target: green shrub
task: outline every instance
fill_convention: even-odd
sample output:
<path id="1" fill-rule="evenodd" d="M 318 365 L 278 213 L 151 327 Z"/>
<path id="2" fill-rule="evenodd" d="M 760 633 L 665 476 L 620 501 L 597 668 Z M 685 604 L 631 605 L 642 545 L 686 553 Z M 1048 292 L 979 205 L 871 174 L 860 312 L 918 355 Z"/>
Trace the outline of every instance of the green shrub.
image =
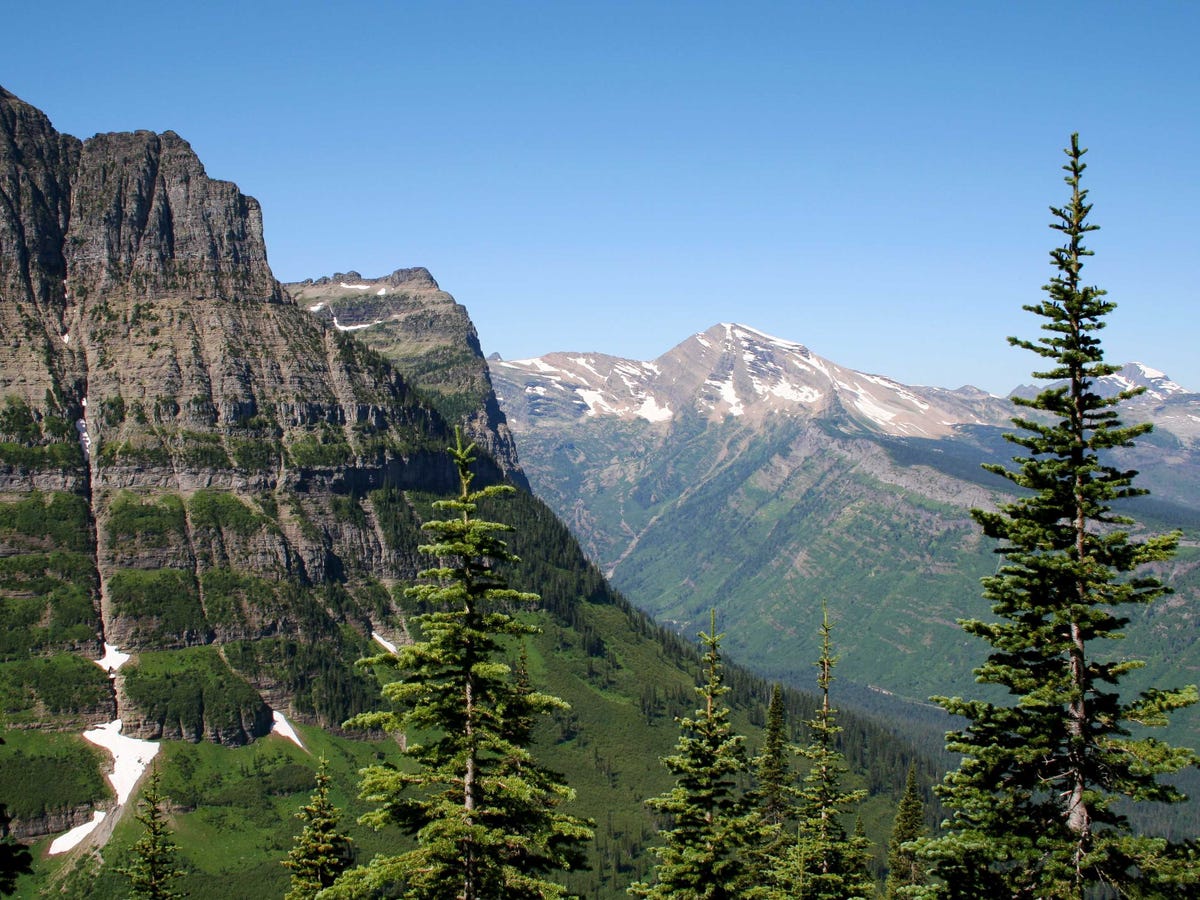
<path id="1" fill-rule="evenodd" d="M 225 736 L 236 740 L 244 721 L 270 722 L 269 711 L 254 688 L 231 671 L 214 648 L 204 647 L 166 653 L 142 653 L 137 664 L 126 673 L 124 685 L 130 700 L 150 719 L 167 728 L 178 725 L 185 736 L 198 738 L 209 729 L 219 730 Z"/>
<path id="2" fill-rule="evenodd" d="M 180 540 L 186 533 L 186 522 L 183 502 L 179 496 L 170 494 L 144 500 L 127 491 L 122 491 L 110 506 L 107 527 L 109 540 L 117 545 L 137 542 L 138 546 L 155 547 L 167 547 Z"/>
<path id="3" fill-rule="evenodd" d="M 77 736 L 34 732 L 9 731 L 4 734 L 6 745 L 0 748 L 0 797 L 4 798 L 10 814 L 17 818 L 25 819 L 71 809 L 84 804 L 105 801 L 113 795 L 100 771 L 105 752 Z"/>
<path id="4" fill-rule="evenodd" d="M 176 569 L 141 570 L 125 569 L 114 572 L 109 580 L 108 589 L 113 611 L 118 615 L 146 621 L 135 629 L 135 639 L 140 643 L 161 646 L 177 645 L 181 639 L 192 638 L 206 634 L 207 628 L 192 572 Z"/>

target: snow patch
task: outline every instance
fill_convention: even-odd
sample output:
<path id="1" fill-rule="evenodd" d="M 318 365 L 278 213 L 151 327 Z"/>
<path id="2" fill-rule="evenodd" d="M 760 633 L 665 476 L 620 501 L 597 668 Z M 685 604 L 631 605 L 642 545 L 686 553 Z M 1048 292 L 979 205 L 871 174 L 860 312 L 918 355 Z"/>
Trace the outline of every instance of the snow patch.
<path id="1" fill-rule="evenodd" d="M 110 673 L 114 673 L 126 662 L 131 658 L 131 655 L 121 651 L 114 645 L 105 642 L 104 646 L 105 654 L 101 659 L 95 661 L 101 668 Z"/>
<path id="2" fill-rule="evenodd" d="M 770 388 L 770 393 L 782 399 L 796 402 L 809 404 L 816 403 L 822 396 L 821 392 L 808 385 L 797 386 L 786 382 L 779 382 Z"/>
<path id="3" fill-rule="evenodd" d="M 334 315 L 333 320 L 334 327 L 340 331 L 344 332 L 362 330 L 382 323 L 386 320 L 380 319 L 373 322 L 346 326 L 340 324 Z"/>
<path id="4" fill-rule="evenodd" d="M 347 289 L 360 290 L 362 291 L 369 290 L 371 286 L 366 284 L 351 284 L 343 282 L 339 282 L 341 287 Z"/>
<path id="5" fill-rule="evenodd" d="M 604 395 L 598 391 L 588 390 L 581 388 L 577 388 L 575 393 L 581 397 L 587 406 L 589 416 L 595 416 L 602 412 L 617 412 L 604 398 Z"/>
<path id="6" fill-rule="evenodd" d="M 877 404 L 872 397 L 859 393 L 853 400 L 856 407 L 865 415 L 881 425 L 889 425 L 896 414 Z"/>
<path id="7" fill-rule="evenodd" d="M 387 293 L 387 288 L 385 287 L 379 289 L 376 293 L 377 296 L 385 296 Z"/>
<path id="8" fill-rule="evenodd" d="M 738 417 L 744 413 L 744 406 L 738 396 L 732 378 L 720 384 L 720 396 L 729 406 L 728 414 Z"/>
<path id="9" fill-rule="evenodd" d="M 69 333 L 63 333 L 62 338 L 64 344 L 69 344 L 70 340 L 70 336 Z"/>
<path id="10" fill-rule="evenodd" d="M 106 816 L 105 811 L 95 810 L 91 821 L 75 827 L 55 839 L 50 845 L 47 852 L 50 855 L 57 855 L 74 848 L 96 829 Z"/>
<path id="11" fill-rule="evenodd" d="M 1167 377 L 1164 372 L 1151 368 L 1139 362 L 1134 362 L 1132 365 L 1138 368 L 1146 378 L 1155 379 L 1164 379 Z"/>
<path id="12" fill-rule="evenodd" d="M 390 653 L 396 653 L 397 649 L 396 645 L 387 640 L 376 631 L 372 631 L 371 637 L 381 646 Z"/>
<path id="13" fill-rule="evenodd" d="M 306 749 L 292 726 L 283 714 L 276 710 L 272 710 L 273 721 L 272 732 L 278 734 L 291 741 L 303 750 L 307 750 Z"/>
<path id="14" fill-rule="evenodd" d="M 87 424 L 84 418 L 81 418 L 76 421 L 75 426 L 79 437 L 79 441 L 85 460 L 90 459 L 91 439 L 87 428 Z"/>
<path id="15" fill-rule="evenodd" d="M 307 308 L 312 312 L 318 312 L 325 307 L 324 302 L 319 302 Z"/>
<path id="16" fill-rule="evenodd" d="M 83 738 L 106 749 L 114 756 L 114 770 L 107 776 L 116 793 L 118 806 L 124 805 L 137 782 L 159 750 L 159 743 L 128 737 L 121 734 L 122 720 L 118 719 L 83 732 Z"/>
<path id="17" fill-rule="evenodd" d="M 673 418 L 673 414 L 669 406 L 659 406 L 655 398 L 647 396 L 638 410 L 637 415 L 642 418 L 652 422 L 658 422 L 667 421 Z"/>

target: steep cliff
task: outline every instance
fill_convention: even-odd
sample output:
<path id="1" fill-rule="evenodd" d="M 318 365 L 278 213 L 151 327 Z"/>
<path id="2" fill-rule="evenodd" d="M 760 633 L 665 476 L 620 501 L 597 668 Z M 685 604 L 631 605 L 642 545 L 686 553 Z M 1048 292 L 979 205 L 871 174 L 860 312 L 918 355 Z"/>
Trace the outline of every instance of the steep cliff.
<path id="1" fill-rule="evenodd" d="M 72 729 L 120 717 L 127 735 L 243 743 L 272 729 L 272 711 L 331 726 L 371 701 L 375 691 L 351 664 L 370 647 L 372 632 L 403 641 L 405 628 L 389 589 L 414 575 L 417 519 L 405 489 L 438 493 L 454 484 L 442 451 L 449 438 L 444 420 L 376 353 L 295 305 L 274 279 L 267 264 L 259 205 L 230 183 L 210 179 L 188 144 L 173 133 L 104 134 L 82 141 L 58 134 L 44 115 L 7 92 L 0 92 L 0 646 L 0 694 L 9 726 Z M 98 664 L 105 643 L 135 655 L 111 680 Z"/>
<path id="2" fill-rule="evenodd" d="M 365 279 L 354 271 L 284 285 L 285 289 L 302 306 L 344 332 L 348 332 L 382 354 L 447 421 L 458 423 L 496 462 L 515 484 L 527 487 L 508 422 L 497 401 L 476 331 L 465 309 L 441 288 L 425 268 L 399 269 L 381 278 Z"/>

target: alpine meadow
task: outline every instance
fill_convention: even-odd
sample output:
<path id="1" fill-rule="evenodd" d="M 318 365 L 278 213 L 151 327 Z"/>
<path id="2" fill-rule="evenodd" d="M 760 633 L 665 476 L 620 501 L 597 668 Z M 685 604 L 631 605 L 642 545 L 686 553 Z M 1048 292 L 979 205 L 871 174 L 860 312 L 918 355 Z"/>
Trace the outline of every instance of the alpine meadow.
<path id="1" fill-rule="evenodd" d="M 469 314 L 420 266 L 372 279 L 352 270 L 281 284 L 268 264 L 261 206 L 232 183 L 210 178 L 190 144 L 172 131 L 63 135 L 40 110 L 0 88 L 0 894 L 10 896 L 465 900 L 644 897 L 656 900 L 1089 900 L 1200 897 L 1200 816 L 1187 792 L 1199 786 L 1196 613 L 1200 612 L 1200 399 L 1147 366 L 1108 362 L 1100 335 L 1117 305 L 1084 277 L 1094 225 L 1079 135 L 1065 148 L 1067 200 L 1052 208 L 1051 280 L 1025 309 L 1037 332 L 1008 342 L 1037 358 L 1033 386 L 1000 398 L 975 389 L 916 388 L 851 370 L 745 325 L 721 323 L 649 363 L 583 352 L 512 361 L 486 357 Z"/>

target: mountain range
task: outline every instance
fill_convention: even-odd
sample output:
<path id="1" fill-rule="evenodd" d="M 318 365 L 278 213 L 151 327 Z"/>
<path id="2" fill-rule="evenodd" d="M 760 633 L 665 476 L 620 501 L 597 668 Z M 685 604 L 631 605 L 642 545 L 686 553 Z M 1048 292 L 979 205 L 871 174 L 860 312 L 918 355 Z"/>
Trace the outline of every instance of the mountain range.
<path id="1" fill-rule="evenodd" d="M 737 324 L 720 324 L 691 337 L 652 361 L 627 360 L 594 352 L 552 353 L 533 359 L 488 362 L 533 489 L 561 515 L 614 584 L 643 609 L 687 633 L 715 608 L 723 615 L 732 655 L 771 677 L 802 682 L 808 675 L 823 600 L 849 640 L 841 646 L 840 676 L 865 704 L 901 698 L 920 705 L 932 694 L 976 690 L 971 673 L 983 651 L 955 625 L 959 618 L 987 615 L 978 580 L 995 569 L 996 558 L 969 516 L 970 507 L 992 508 L 1006 497 L 1007 481 L 980 469 L 983 462 L 1007 464 L 1017 450 L 1002 438 L 1018 410 L 1011 401 L 968 386 L 954 390 L 904 385 L 890 378 L 854 371 L 819 356 L 801 344 Z M 1143 674 L 1165 684 L 1196 682 L 1200 669 L 1195 623 L 1200 612 L 1200 584 L 1196 573 L 1200 499 L 1200 398 L 1147 365 L 1132 362 L 1097 384 L 1110 395 L 1137 386 L 1145 391 L 1121 406 L 1125 421 L 1153 421 L 1154 434 L 1117 453 L 1117 463 L 1141 470 L 1139 482 L 1153 493 L 1128 504 L 1147 528 L 1186 530 L 1179 558 L 1163 569 L 1177 593 L 1136 617 L 1121 651 L 1146 656 L 1152 663 Z M 1200 739 L 1200 720 L 1189 714 L 1180 726 L 1188 739 Z M 1037 389 L 1023 385 L 1013 392 L 1027 397 Z"/>
<path id="2" fill-rule="evenodd" d="M 516 526 L 510 545 L 523 560 L 512 583 L 544 598 L 532 616 L 543 631 L 525 647 L 532 681 L 572 705 L 538 731 L 539 754 L 578 790 L 577 811 L 597 820 L 590 870 L 572 877 L 589 896 L 616 896 L 651 867 L 656 825 L 642 804 L 670 781 L 660 762 L 677 738 L 674 717 L 692 710 L 699 658 L 693 643 L 657 626 L 611 588 L 556 517 L 531 493 L 468 315 L 423 269 L 401 269 L 379 280 L 348 273 L 282 286 L 268 267 L 260 206 L 231 183 L 210 178 L 186 140 L 171 132 L 109 133 L 82 140 L 58 132 L 42 112 L 0 88 L 0 735 L 0 794 L 18 836 L 34 842 L 36 876 L 22 880 L 23 895 L 125 896 L 127 885 L 117 872 L 138 832 L 129 812 L 148 764 L 158 765 L 188 869 L 183 887 L 193 896 L 249 896 L 283 889 L 295 811 L 310 793 L 318 757 L 326 757 L 347 825 L 365 858 L 402 838 L 358 827 L 357 770 L 371 762 L 400 759 L 393 737 L 343 732 L 342 721 L 381 702 L 378 680 L 354 661 L 410 639 L 405 588 L 417 579 L 421 525 L 458 483 L 446 450 L 458 425 L 480 446 L 477 485 L 507 481 L 519 489 L 511 503 L 486 512 Z M 852 760 L 873 797 L 863 810 L 869 828 L 882 835 L 913 751 L 876 725 L 846 717 Z M 762 719 L 765 684 L 736 669 L 731 674 L 738 721 L 752 737 Z M 805 697 L 791 694 L 793 722 L 812 710 Z M 868 747 L 887 758 L 867 767 Z"/>

